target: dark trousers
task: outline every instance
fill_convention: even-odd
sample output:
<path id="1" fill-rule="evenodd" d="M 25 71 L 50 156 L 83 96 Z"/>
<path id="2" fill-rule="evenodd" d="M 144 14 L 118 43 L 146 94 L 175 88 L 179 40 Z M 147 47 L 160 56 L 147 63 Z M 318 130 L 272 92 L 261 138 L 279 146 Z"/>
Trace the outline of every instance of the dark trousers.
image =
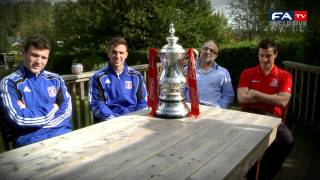
<path id="1" fill-rule="evenodd" d="M 280 169 L 283 163 L 288 156 L 289 154 L 292 150 L 294 146 L 294 143 L 293 138 L 291 133 L 287 127 L 284 123 L 281 123 L 278 127 L 276 137 L 274 141 L 267 149 L 260 162 L 259 175 L 259 180 L 270 180 L 275 177 L 277 173 Z M 249 171 L 247 175 L 247 180 L 251 180 L 255 179 L 257 164 L 255 164 Z M 252 112 L 260 114 L 269 115 L 273 115 L 269 113 L 268 112 L 254 111 L 249 110 L 249 112 Z M 244 110 L 247 111 L 248 113 L 248 110 Z"/>

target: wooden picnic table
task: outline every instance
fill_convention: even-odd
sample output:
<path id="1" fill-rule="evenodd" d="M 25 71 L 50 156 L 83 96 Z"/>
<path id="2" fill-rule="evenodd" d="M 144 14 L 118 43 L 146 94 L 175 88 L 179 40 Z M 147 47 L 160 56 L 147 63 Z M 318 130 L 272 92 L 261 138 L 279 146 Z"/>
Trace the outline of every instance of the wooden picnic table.
<path id="1" fill-rule="evenodd" d="M 151 179 L 169 179 L 173 180 L 186 179 L 242 179 L 253 164 L 262 157 L 265 150 L 275 138 L 276 129 L 280 122 L 278 118 L 231 110 L 227 110 L 204 106 L 200 107 L 201 114 L 198 118 L 164 119 L 147 116 L 147 110 L 142 110 L 134 113 L 80 129 L 67 134 L 26 146 L 9 151 L 0 154 L 0 174 L 2 180 L 9 179 L 117 179 L 132 179 L 136 180 Z"/>

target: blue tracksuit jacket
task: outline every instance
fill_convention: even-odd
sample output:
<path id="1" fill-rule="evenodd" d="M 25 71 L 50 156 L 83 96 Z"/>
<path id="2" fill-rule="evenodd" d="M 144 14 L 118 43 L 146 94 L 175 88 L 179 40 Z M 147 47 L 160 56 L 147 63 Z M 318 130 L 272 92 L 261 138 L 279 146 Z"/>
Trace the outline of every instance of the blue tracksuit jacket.
<path id="1" fill-rule="evenodd" d="M 147 94 L 146 89 L 143 78 L 141 74 L 135 70 L 125 65 L 123 72 L 119 75 L 115 72 L 111 66 L 107 66 L 100 70 L 95 73 L 91 78 L 89 84 L 89 92 L 88 97 L 90 110 L 93 114 L 96 122 L 99 122 L 110 118 L 115 117 L 126 114 L 130 112 L 136 111 L 147 107 Z"/>
<path id="2" fill-rule="evenodd" d="M 0 95 L 1 99 L 0 104 L 5 111 L 10 124 L 17 129 L 21 135 L 17 138 L 16 143 L 17 146 L 25 145 L 39 141 L 72 131 L 72 126 L 70 121 L 72 108 L 71 102 L 71 98 L 67 90 L 63 80 L 59 75 L 45 71 L 44 70 L 37 76 L 27 70 L 25 67 L 21 66 L 19 70 L 3 78 L 0 83 Z M 22 110 L 17 103 L 19 99 L 27 106 Z M 56 111 L 52 108 L 54 103 L 58 104 L 59 110 Z"/>

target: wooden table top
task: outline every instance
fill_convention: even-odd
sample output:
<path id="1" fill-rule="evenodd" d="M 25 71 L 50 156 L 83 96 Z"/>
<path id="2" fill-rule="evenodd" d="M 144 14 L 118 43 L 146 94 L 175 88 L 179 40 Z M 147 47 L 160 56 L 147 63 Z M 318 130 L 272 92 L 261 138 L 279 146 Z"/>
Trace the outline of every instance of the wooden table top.
<path id="1" fill-rule="evenodd" d="M 1 179 L 97 179 L 170 179 L 174 180 L 183 179 L 241 179 L 252 165 L 261 157 L 268 146 L 274 139 L 276 134 L 276 129 L 280 122 L 279 118 L 229 110 L 220 109 L 204 106 L 200 107 L 201 115 L 196 119 L 192 118 L 172 119 L 163 119 L 147 116 L 147 110 L 142 110 L 134 113 L 80 129 L 67 134 L 26 146 L 9 151 L 0 154 L 0 173 Z"/>

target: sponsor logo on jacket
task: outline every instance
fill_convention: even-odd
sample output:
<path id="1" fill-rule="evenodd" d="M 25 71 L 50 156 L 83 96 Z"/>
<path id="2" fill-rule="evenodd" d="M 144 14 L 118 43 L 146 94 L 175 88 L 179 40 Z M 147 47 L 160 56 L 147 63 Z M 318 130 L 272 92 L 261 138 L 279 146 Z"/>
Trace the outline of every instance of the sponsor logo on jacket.
<path id="1" fill-rule="evenodd" d="M 132 81 L 125 81 L 125 88 L 128 89 L 132 89 Z"/>
<path id="2" fill-rule="evenodd" d="M 31 89 L 27 86 L 25 86 L 23 90 L 23 92 L 31 92 Z"/>
<path id="3" fill-rule="evenodd" d="M 57 93 L 57 90 L 55 86 L 51 86 L 47 88 L 49 96 L 51 97 L 55 97 Z"/>
<path id="4" fill-rule="evenodd" d="M 278 87 L 278 80 L 277 79 L 273 79 L 271 83 L 270 84 L 271 87 Z"/>

